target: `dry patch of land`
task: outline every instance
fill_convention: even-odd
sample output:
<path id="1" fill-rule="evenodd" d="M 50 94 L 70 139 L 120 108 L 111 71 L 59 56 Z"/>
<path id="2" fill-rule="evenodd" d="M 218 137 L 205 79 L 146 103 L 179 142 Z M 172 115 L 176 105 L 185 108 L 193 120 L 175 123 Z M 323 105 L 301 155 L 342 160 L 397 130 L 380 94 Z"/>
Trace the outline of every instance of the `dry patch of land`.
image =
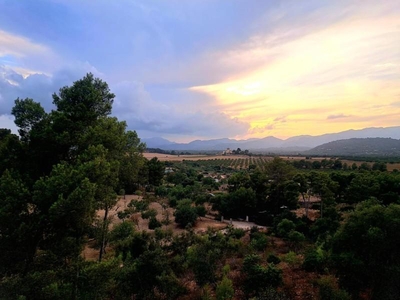
<path id="1" fill-rule="evenodd" d="M 153 209 L 157 211 L 157 218 L 161 223 L 167 216 L 170 221 L 170 225 L 162 225 L 163 229 L 171 230 L 175 234 L 184 233 L 185 229 L 179 227 L 175 222 L 174 213 L 174 209 L 169 207 L 165 208 L 158 202 L 151 202 L 148 209 Z M 126 195 L 125 198 L 120 196 L 116 204 L 109 212 L 110 226 L 110 230 L 116 225 L 121 223 L 123 221 L 118 218 L 118 212 L 121 212 L 128 208 L 128 204 L 133 200 L 143 200 L 142 196 L 134 195 Z M 205 232 L 210 228 L 219 230 L 226 228 L 229 224 L 215 220 L 209 214 L 208 216 L 199 218 L 198 219 L 193 229 L 195 233 L 200 233 Z M 137 212 L 132 214 L 129 219 L 134 222 L 138 231 L 154 232 L 154 230 L 149 229 L 149 220 L 141 218 L 141 213 Z M 97 260 L 99 255 L 99 250 L 95 248 L 94 240 L 90 240 L 81 254 L 86 260 Z M 104 219 L 104 210 L 98 210 L 96 216 L 100 219 Z"/>

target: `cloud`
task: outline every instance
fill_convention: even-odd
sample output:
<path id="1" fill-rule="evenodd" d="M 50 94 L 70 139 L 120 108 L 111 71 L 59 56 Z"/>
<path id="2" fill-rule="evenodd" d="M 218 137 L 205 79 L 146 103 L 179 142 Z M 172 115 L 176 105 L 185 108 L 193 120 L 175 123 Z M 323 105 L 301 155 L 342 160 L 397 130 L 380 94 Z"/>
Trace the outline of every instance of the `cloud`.
<path id="1" fill-rule="evenodd" d="M 50 48 L 45 45 L 31 41 L 31 40 L 23 36 L 12 34 L 8 32 L 0 30 L 0 65 L 3 65 L 11 69 L 19 71 L 24 76 L 34 73 L 41 72 L 41 73 L 53 70 L 56 65 L 59 65 L 60 60 L 57 54 L 54 53 Z"/>
<path id="2" fill-rule="evenodd" d="M 277 127 L 273 124 L 268 124 L 264 126 L 258 126 L 252 127 L 249 131 L 250 134 L 260 134 L 260 133 L 264 134 L 269 131 L 273 130 Z"/>
<path id="3" fill-rule="evenodd" d="M 0 30 L 0 56 L 11 55 L 19 58 L 24 57 L 31 55 L 47 55 L 51 53 L 51 50 L 46 47 L 46 46 L 35 43 L 26 38 L 19 36 L 13 35 L 4 31 Z"/>
<path id="4" fill-rule="evenodd" d="M 152 136 L 161 134 L 166 135 L 210 137 L 223 137 L 242 134 L 245 134 L 249 128 L 248 124 L 216 110 L 204 110 L 188 105 L 183 105 L 178 102 L 173 104 L 154 99 L 141 82 L 125 81 L 114 85 L 113 84 L 112 89 L 116 96 L 113 109 L 113 113 L 122 120 L 126 120 L 129 128 L 142 132 L 154 135 Z"/>
<path id="5" fill-rule="evenodd" d="M 80 78 L 88 71 L 100 74 L 93 66 L 104 72 L 100 77 L 107 81 L 116 96 L 113 113 L 122 120 L 127 120 L 130 129 L 135 129 L 149 136 L 161 135 L 215 137 L 264 137 L 266 132 L 280 137 L 301 134 L 319 134 L 324 132 L 369 126 L 387 126 L 396 122 L 394 115 L 399 114 L 400 18 L 400 2 L 393 0 L 383 1 L 365 0 L 361 6 L 357 0 L 319 1 L 279 1 L 239 2 L 229 5 L 222 1 L 168 1 L 140 3 L 126 0 L 113 3 L 87 2 L 78 5 L 78 0 L 59 0 L 50 3 L 35 3 L 20 9 L 18 5 L 3 5 L 5 18 L 0 21 L 0 27 L 11 31 L 0 31 L 0 115 L 9 113 L 16 97 L 32 97 L 48 109 L 52 108 L 52 93 Z M 18 11 L 20 22 L 5 17 Z M 83 65 L 76 61 L 91 61 Z M 203 19 L 204 14 L 208 16 L 207 23 Z"/>
<path id="6" fill-rule="evenodd" d="M 40 73 L 31 74 L 25 77 L 11 68 L 0 65 L 0 115 L 10 114 L 11 110 L 14 105 L 14 100 L 18 98 L 31 98 L 35 101 L 40 102 L 44 108 L 48 111 L 54 107 L 52 103 L 52 94 L 58 91 L 62 86 L 70 85 L 75 81 L 83 77 L 86 73 L 91 72 L 98 76 L 99 72 L 87 63 L 80 63 L 68 67 L 55 72 L 52 76 Z"/>
<path id="7" fill-rule="evenodd" d="M 392 102 L 390 105 L 394 107 L 400 107 L 400 101 L 394 101 L 396 102 Z"/>
<path id="8" fill-rule="evenodd" d="M 311 13 L 304 13 L 293 22 L 287 23 L 286 16 L 276 18 L 274 31 L 260 32 L 252 36 L 245 42 L 231 50 L 225 49 L 215 54 L 216 59 L 211 62 L 217 66 L 221 61 L 236 65 L 237 70 L 217 83 L 193 87 L 192 90 L 210 95 L 216 98 L 222 111 L 245 122 L 249 122 L 256 132 L 265 125 L 270 124 L 271 120 L 280 121 L 280 116 L 291 114 L 291 119 L 287 121 L 285 127 L 274 128 L 276 133 L 285 135 L 318 133 L 325 130 L 332 130 L 326 120 L 342 119 L 350 122 L 353 115 L 367 117 L 377 113 L 389 115 L 388 104 L 393 102 L 400 89 L 398 67 L 400 60 L 400 7 L 394 0 L 380 4 L 370 1 L 365 7 L 359 8 L 354 1 L 346 5 L 328 6 Z M 326 116 L 315 115 L 315 111 L 334 111 L 339 108 L 346 113 Z M 235 104 L 250 103 L 239 112 L 231 109 Z M 253 99 L 264 99 L 256 105 L 264 108 L 257 110 L 253 109 Z M 377 103 L 383 104 L 383 109 L 366 110 Z M 292 115 L 292 111 L 302 111 L 301 115 Z M 299 21 L 300 28 L 293 29 Z M 384 122 L 375 126 L 384 126 Z M 323 19 L 326 14 L 328 21 Z"/>
<path id="9" fill-rule="evenodd" d="M 274 120 L 274 122 L 280 122 L 284 123 L 288 120 L 285 119 L 288 117 L 285 116 L 281 116 L 283 117 L 276 117 Z"/>
<path id="10" fill-rule="evenodd" d="M 215 109 L 206 108 L 201 109 L 194 103 L 182 100 L 176 101 L 155 100 L 142 83 L 135 81 L 123 81 L 109 84 L 111 90 L 116 96 L 113 107 L 113 114 L 121 120 L 126 120 L 129 129 L 144 133 L 150 136 L 166 135 L 210 137 L 222 137 L 245 134 L 249 128 L 248 124 Z M 87 63 L 83 63 L 57 71 L 51 76 L 44 74 L 33 74 L 25 77 L 11 69 L 6 67 L 0 67 L 0 116 L 2 116 L 1 124 L 9 128 L 12 122 L 9 115 L 13 106 L 15 98 L 32 98 L 40 103 L 48 111 L 54 108 L 52 101 L 52 94 L 58 91 L 61 87 L 70 85 L 75 81 L 81 78 L 88 72 L 92 72 L 97 76 L 101 75 L 96 69 Z"/>
<path id="11" fill-rule="evenodd" d="M 336 114 L 328 115 L 326 119 L 328 120 L 339 119 L 346 118 L 350 117 L 350 115 L 346 115 L 342 113 L 338 114 Z"/>

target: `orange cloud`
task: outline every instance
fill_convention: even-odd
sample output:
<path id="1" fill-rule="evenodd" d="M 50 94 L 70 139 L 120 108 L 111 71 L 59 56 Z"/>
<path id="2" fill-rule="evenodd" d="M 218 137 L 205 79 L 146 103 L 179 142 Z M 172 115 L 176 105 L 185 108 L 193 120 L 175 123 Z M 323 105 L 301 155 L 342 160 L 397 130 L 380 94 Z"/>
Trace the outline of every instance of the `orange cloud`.
<path id="1" fill-rule="evenodd" d="M 277 36 L 284 36 L 287 32 L 274 33 L 274 36 L 254 36 L 246 44 L 220 54 L 219 59 L 226 62 L 231 60 L 239 64 L 253 63 L 259 61 L 258 67 L 244 73 L 239 72 L 220 82 L 208 85 L 192 87 L 192 91 L 209 94 L 216 99 L 216 105 L 229 116 L 250 123 L 250 128 L 247 137 L 259 137 L 271 133 L 281 137 L 302 134 L 319 134 L 331 131 L 338 131 L 352 128 L 356 129 L 368 126 L 388 126 L 399 125 L 399 121 L 394 120 L 391 115 L 400 113 L 400 107 L 389 105 L 396 102 L 400 93 L 400 54 L 400 12 L 395 11 L 390 13 L 386 12 L 379 15 L 365 12 L 361 15 L 353 15 L 326 28 L 309 33 L 281 43 L 276 43 Z M 283 124 L 277 119 L 283 116 L 288 116 Z M 311 22 L 308 27 L 313 28 Z"/>

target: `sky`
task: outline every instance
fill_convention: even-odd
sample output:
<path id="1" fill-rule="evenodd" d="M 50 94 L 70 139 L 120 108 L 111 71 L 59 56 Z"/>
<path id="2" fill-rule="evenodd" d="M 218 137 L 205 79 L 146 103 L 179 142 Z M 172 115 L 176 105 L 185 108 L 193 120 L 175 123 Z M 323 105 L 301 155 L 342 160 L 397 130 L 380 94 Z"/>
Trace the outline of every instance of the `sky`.
<path id="1" fill-rule="evenodd" d="M 283 138 L 304 134 L 315 135 L 371 127 L 400 126 L 400 0 L 287 0 L 283 1 L 243 0 L 120 0 L 116 1 L 48 0 L 0 0 L 0 127 L 16 130 L 11 112 L 15 99 L 29 97 L 40 103 L 48 111 L 54 108 L 51 95 L 64 86 L 68 86 L 89 72 L 107 82 L 115 96 L 112 114 L 127 122 L 128 129 L 137 131 L 140 138 L 163 137 L 172 141 L 185 142 L 197 139 L 233 138 L 244 139 L 272 136 Z"/>

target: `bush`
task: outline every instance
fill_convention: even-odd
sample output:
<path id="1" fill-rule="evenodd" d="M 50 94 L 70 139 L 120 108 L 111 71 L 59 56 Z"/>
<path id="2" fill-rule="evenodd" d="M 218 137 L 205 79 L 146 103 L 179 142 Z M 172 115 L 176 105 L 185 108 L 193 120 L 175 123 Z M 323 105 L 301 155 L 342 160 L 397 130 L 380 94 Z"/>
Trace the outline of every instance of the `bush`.
<path id="1" fill-rule="evenodd" d="M 299 258 L 295 252 L 291 251 L 286 254 L 282 256 L 281 260 L 287 263 L 292 267 L 297 265 L 301 263 L 301 259 Z"/>
<path id="2" fill-rule="evenodd" d="M 282 284 L 282 272 L 280 269 L 276 268 L 274 264 L 271 264 L 266 267 L 260 265 L 260 257 L 257 255 L 247 255 L 244 260 L 242 271 L 245 276 L 244 286 L 244 290 L 247 296 L 256 295 L 260 294 L 267 289 L 271 287 L 275 288 Z"/>
<path id="3" fill-rule="evenodd" d="M 174 197 L 170 197 L 169 200 L 169 206 L 173 208 L 175 208 L 177 206 L 177 202 L 178 202 L 176 198 Z"/>
<path id="4" fill-rule="evenodd" d="M 143 219 L 148 219 L 155 218 L 157 215 L 157 211 L 153 209 L 149 209 L 149 210 L 142 212 L 141 215 Z"/>
<path id="5" fill-rule="evenodd" d="M 245 231 L 242 229 L 238 228 L 234 228 L 234 227 L 230 225 L 227 229 L 227 235 L 236 239 L 240 239 L 241 238 L 245 235 Z"/>
<path id="6" fill-rule="evenodd" d="M 151 217 L 149 221 L 149 225 L 148 228 L 153 230 L 162 226 L 161 222 L 156 219 L 155 217 Z"/>
<path id="7" fill-rule="evenodd" d="M 268 264 L 269 263 L 272 263 L 276 265 L 280 263 L 281 262 L 280 258 L 273 254 L 270 254 L 267 259 Z"/>
<path id="8" fill-rule="evenodd" d="M 318 251 L 318 250 L 313 248 L 306 251 L 303 264 L 303 268 L 307 271 L 319 271 L 323 269 L 323 263 L 324 259 L 323 255 L 322 250 Z"/>
<path id="9" fill-rule="evenodd" d="M 296 226 L 295 225 L 293 221 L 287 219 L 283 219 L 277 226 L 277 234 L 282 237 L 288 237 L 289 233 L 294 230 Z"/>
<path id="10" fill-rule="evenodd" d="M 175 222 L 179 224 L 181 226 L 180 227 L 184 228 L 189 224 L 193 225 L 196 221 L 198 216 L 195 208 L 190 206 L 191 205 L 178 205 L 178 206 L 174 214 L 175 218 Z"/>
<path id="11" fill-rule="evenodd" d="M 143 200 L 142 201 L 138 200 L 132 200 L 128 205 L 129 208 L 134 208 L 136 212 L 137 211 L 144 211 L 148 209 L 149 205 L 149 203 L 147 201 Z"/>
<path id="12" fill-rule="evenodd" d="M 234 295 L 234 290 L 233 285 L 231 280 L 225 276 L 224 276 L 221 282 L 217 285 L 216 290 L 216 298 L 217 300 L 221 300 L 232 299 Z"/>
<path id="13" fill-rule="evenodd" d="M 265 234 L 264 234 L 260 232 L 256 232 L 258 233 L 254 233 L 251 237 L 251 246 L 255 249 L 259 251 L 262 251 L 267 247 L 268 243 L 268 239 Z"/>
<path id="14" fill-rule="evenodd" d="M 345 291 L 338 288 L 336 281 L 332 276 L 323 276 L 322 278 L 317 281 L 317 282 L 319 286 L 319 295 L 321 300 L 351 300 L 351 298 L 349 294 Z"/>
<path id="15" fill-rule="evenodd" d="M 207 212 L 206 208 L 202 205 L 198 205 L 200 206 L 196 206 L 195 209 L 196 213 L 199 217 L 203 217 L 205 216 Z"/>

